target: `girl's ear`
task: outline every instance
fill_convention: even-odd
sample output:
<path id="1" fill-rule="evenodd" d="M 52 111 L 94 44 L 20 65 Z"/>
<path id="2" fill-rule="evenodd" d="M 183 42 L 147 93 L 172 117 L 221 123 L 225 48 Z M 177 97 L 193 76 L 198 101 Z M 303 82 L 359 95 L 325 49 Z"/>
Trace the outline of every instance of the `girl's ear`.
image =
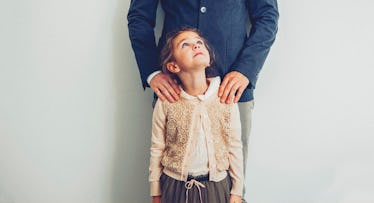
<path id="1" fill-rule="evenodd" d="M 177 73 L 180 72 L 180 69 L 178 65 L 174 62 L 168 62 L 166 65 L 166 66 L 169 71 L 173 73 Z"/>

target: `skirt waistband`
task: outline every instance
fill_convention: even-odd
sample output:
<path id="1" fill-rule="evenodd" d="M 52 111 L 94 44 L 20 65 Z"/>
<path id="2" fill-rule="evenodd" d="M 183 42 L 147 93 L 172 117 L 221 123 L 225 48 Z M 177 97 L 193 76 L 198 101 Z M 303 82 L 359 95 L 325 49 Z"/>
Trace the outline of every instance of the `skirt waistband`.
<path id="1" fill-rule="evenodd" d="M 204 181 L 209 181 L 209 172 L 208 174 L 196 176 L 188 175 L 187 180 L 188 181 L 192 180 L 193 179 L 199 181 L 199 182 Z"/>

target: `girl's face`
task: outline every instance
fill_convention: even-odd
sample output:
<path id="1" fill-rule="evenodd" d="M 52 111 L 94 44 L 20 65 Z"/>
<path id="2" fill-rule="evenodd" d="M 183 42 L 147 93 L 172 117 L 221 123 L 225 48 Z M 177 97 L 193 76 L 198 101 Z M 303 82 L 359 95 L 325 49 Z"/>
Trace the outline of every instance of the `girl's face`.
<path id="1" fill-rule="evenodd" d="M 174 65 L 178 66 L 181 72 L 182 71 L 188 72 L 192 70 L 200 69 L 204 69 L 210 65 L 210 57 L 209 52 L 206 47 L 203 41 L 198 34 L 192 31 L 185 31 L 180 34 L 172 41 L 173 47 L 173 55 L 175 60 Z"/>

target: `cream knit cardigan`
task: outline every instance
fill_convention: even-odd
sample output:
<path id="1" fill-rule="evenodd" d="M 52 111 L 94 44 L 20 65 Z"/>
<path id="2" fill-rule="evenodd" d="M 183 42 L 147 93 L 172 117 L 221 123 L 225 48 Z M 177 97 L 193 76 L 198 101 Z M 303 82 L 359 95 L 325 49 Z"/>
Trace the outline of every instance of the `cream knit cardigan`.
<path id="1" fill-rule="evenodd" d="M 159 99 L 156 103 L 153 114 L 152 127 L 152 135 L 149 172 L 149 176 L 151 196 L 156 196 L 161 195 L 161 189 L 159 180 L 162 172 L 175 179 L 182 181 L 186 181 L 188 175 L 189 165 L 192 153 L 195 147 L 198 128 L 197 117 L 202 116 L 201 121 L 206 139 L 208 156 L 208 164 L 210 181 L 220 181 L 226 177 L 226 171 L 228 170 L 232 180 L 232 185 L 231 194 L 242 195 L 243 181 L 243 163 L 240 116 L 237 104 L 221 104 L 217 95 L 220 82 L 219 76 L 211 79 L 208 89 L 204 95 L 194 96 L 189 95 L 182 90 L 180 100 L 175 103 L 163 102 Z"/>

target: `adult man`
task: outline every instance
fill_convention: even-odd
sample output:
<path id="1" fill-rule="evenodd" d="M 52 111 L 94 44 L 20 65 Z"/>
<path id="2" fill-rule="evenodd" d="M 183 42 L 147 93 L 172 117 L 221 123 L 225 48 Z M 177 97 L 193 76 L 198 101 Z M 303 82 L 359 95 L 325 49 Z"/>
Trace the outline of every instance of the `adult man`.
<path id="1" fill-rule="evenodd" d="M 278 10 L 276 0 L 162 0 L 161 4 L 165 14 L 162 33 L 157 46 L 155 40 L 154 30 L 158 0 L 132 0 L 128 14 L 128 25 L 130 38 L 141 76 L 143 88 L 150 86 L 160 99 L 174 102 L 179 99 L 179 89 L 176 83 L 166 74 L 159 72 L 161 70 L 159 60 L 160 51 L 165 43 L 166 35 L 170 32 L 181 27 L 188 26 L 197 28 L 210 43 L 214 49 L 216 54 L 218 73 L 223 79 L 219 92 L 222 103 L 238 102 L 241 116 L 244 163 L 244 173 L 246 167 L 248 139 L 251 126 L 251 114 L 253 107 L 253 93 L 259 73 L 274 41 L 277 30 Z M 250 27 L 249 36 L 246 30 Z"/>

